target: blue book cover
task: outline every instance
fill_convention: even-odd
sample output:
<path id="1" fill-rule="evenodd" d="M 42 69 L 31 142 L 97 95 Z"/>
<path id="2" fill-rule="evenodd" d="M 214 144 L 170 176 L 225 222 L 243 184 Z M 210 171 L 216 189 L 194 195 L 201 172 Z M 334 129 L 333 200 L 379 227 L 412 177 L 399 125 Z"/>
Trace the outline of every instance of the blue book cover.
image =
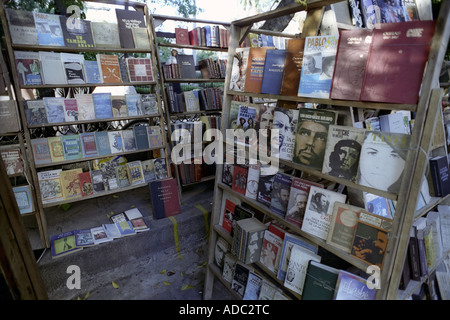
<path id="1" fill-rule="evenodd" d="M 138 150 L 145 149 L 149 149 L 149 141 L 148 137 L 147 128 L 146 126 L 137 126 L 133 128 L 136 142 L 136 146 Z"/>
<path id="2" fill-rule="evenodd" d="M 272 188 L 272 192 L 270 208 L 272 211 L 283 217 L 285 216 L 289 200 L 290 190 L 292 183 L 292 176 L 282 173 L 277 173 L 274 178 Z"/>
<path id="3" fill-rule="evenodd" d="M 71 134 L 73 135 L 69 135 L 61 136 L 61 141 L 63 146 L 64 156 L 65 160 L 71 160 L 78 159 L 82 158 L 82 150 L 80 138 L 78 134 Z"/>
<path id="4" fill-rule="evenodd" d="M 93 93 L 92 96 L 94 103 L 94 104 L 96 119 L 109 119 L 113 118 L 113 115 L 111 105 L 111 93 Z"/>
<path id="5" fill-rule="evenodd" d="M 109 141 L 108 132 L 106 131 L 98 131 L 100 132 L 95 132 L 95 138 L 97 147 L 98 155 L 110 155 L 111 153 Z"/>
<path id="6" fill-rule="evenodd" d="M 209 26 L 205 26 L 203 27 L 205 30 L 205 34 L 206 46 L 211 46 L 211 27 Z"/>
<path id="7" fill-rule="evenodd" d="M 18 207 L 21 214 L 23 214 L 30 213 L 34 211 L 34 203 L 32 195 L 31 186 L 29 185 L 24 185 L 26 186 L 22 186 L 14 187 L 13 190 Z"/>
<path id="8" fill-rule="evenodd" d="M 47 117 L 48 123 L 61 123 L 65 122 L 64 98 L 60 97 L 43 97 Z"/>
<path id="9" fill-rule="evenodd" d="M 351 273 L 347 272 L 343 270 L 340 270 L 337 281 L 336 285 L 335 292 L 333 299 L 336 300 L 375 300 L 376 290 L 374 289 L 370 289 L 367 285 L 367 280 L 360 277 Z"/>
<path id="10" fill-rule="evenodd" d="M 279 50 L 275 49 L 273 50 L 267 50 L 266 55 L 262 81 L 261 88 L 261 93 L 279 95 L 280 93 L 281 87 L 284 68 L 286 56 L 286 50 Z"/>
<path id="11" fill-rule="evenodd" d="M 142 115 L 143 113 L 142 108 L 141 95 L 139 94 L 125 94 L 125 98 L 129 116 L 135 116 Z"/>
<path id="12" fill-rule="evenodd" d="M 99 70 L 97 61 L 89 60 L 85 60 L 84 64 L 86 80 L 87 83 L 102 83 Z"/>
<path id="13" fill-rule="evenodd" d="M 59 16 L 55 14 L 42 13 L 38 12 L 33 12 L 36 30 L 38 37 L 38 41 L 39 45 L 60 46 L 65 46 L 65 44 Z"/>

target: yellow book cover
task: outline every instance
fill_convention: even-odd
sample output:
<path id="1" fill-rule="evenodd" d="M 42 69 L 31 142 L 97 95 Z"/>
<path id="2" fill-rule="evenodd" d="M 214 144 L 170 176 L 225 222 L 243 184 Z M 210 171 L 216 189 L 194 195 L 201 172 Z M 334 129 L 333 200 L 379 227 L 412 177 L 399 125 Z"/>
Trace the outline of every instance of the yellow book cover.
<path id="1" fill-rule="evenodd" d="M 52 162 L 58 162 L 63 161 L 65 160 L 63 147 L 60 136 L 55 136 L 57 137 L 49 137 L 48 140 L 49 149 Z"/>
<path id="2" fill-rule="evenodd" d="M 60 177 L 63 196 L 65 200 L 78 198 L 82 196 L 81 190 L 79 182 L 79 178 L 78 174 L 83 172 L 82 168 L 75 168 L 77 169 L 65 170 L 60 173 Z"/>

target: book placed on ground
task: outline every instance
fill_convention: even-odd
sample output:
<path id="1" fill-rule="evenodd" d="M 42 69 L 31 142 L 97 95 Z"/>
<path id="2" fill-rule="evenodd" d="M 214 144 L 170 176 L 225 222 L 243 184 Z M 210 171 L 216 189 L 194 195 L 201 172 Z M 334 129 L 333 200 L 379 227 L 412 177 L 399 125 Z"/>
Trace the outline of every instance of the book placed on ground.
<path id="1" fill-rule="evenodd" d="M 34 20 L 33 12 L 22 10 L 17 10 L 9 8 L 5 8 L 5 12 L 8 23 L 12 43 L 15 44 L 38 45 L 38 40 L 37 36 L 36 27 Z"/>
<path id="2" fill-rule="evenodd" d="M 122 237 L 122 235 L 117 227 L 115 223 L 107 223 L 102 225 L 105 231 L 108 238 L 113 239 L 117 239 Z"/>
<path id="3" fill-rule="evenodd" d="M 140 232 L 144 231 L 149 230 L 149 227 L 146 225 L 142 214 L 138 208 L 130 208 L 132 209 L 125 210 L 124 213 L 133 226 L 133 227 L 136 232 Z"/>
<path id="4" fill-rule="evenodd" d="M 156 219 L 160 219 L 176 215 L 181 213 L 180 204 L 179 193 L 178 191 L 177 180 L 173 178 L 162 180 L 149 182 L 149 187 L 150 191 L 153 213 L 153 217 Z"/>
<path id="5" fill-rule="evenodd" d="M 63 34 L 60 21 L 60 16 L 55 14 L 43 13 L 35 11 L 33 13 L 38 39 L 39 45 L 52 46 L 60 46 L 64 47 L 65 45 Z"/>
<path id="6" fill-rule="evenodd" d="M 337 279 L 339 274 L 339 270 L 316 261 L 310 259 L 308 266 L 306 270 L 306 277 L 304 283 L 302 295 L 302 300 L 333 300 Z"/>
<path id="7" fill-rule="evenodd" d="M 78 107 L 77 100 L 74 98 L 64 98 L 64 102 L 65 120 L 67 122 L 73 122 L 78 121 Z"/>
<path id="8" fill-rule="evenodd" d="M 116 222 L 115 225 L 122 237 L 126 236 L 135 235 L 136 233 L 133 226 L 130 221 L 118 221 L 120 222 Z"/>
<path id="9" fill-rule="evenodd" d="M 376 290 L 372 289 L 367 286 L 367 280 L 363 278 L 343 270 L 340 270 L 336 284 L 333 300 L 375 300 Z"/>
<path id="10" fill-rule="evenodd" d="M 19 208 L 20 214 L 24 214 L 34 212 L 35 208 L 34 203 L 34 199 L 31 187 L 30 185 L 26 185 L 24 186 L 20 186 L 14 187 L 12 188 L 18 208 Z"/>
<path id="11" fill-rule="evenodd" d="M 52 258 L 57 258 L 74 252 L 78 251 L 82 249 L 82 247 L 77 247 L 75 239 L 75 231 L 70 231 L 68 232 L 64 232 L 51 237 L 50 241 Z"/>
<path id="12" fill-rule="evenodd" d="M 98 244 L 111 241 L 113 240 L 113 238 L 109 238 L 107 235 L 105 228 L 102 226 L 97 227 L 91 228 L 91 232 L 93 236 L 95 245 L 96 244 Z"/>
<path id="13" fill-rule="evenodd" d="M 75 239 L 75 245 L 82 248 L 87 247 L 94 246 L 95 244 L 94 238 L 92 234 L 91 229 L 84 229 L 80 230 L 76 230 L 74 231 Z"/>

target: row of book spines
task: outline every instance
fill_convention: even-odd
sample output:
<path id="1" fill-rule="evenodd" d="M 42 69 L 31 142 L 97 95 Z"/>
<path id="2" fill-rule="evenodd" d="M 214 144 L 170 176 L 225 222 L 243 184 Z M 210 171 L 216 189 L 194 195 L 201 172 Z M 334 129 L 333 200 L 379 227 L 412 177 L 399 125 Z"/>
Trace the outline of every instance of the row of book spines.
<path id="1" fill-rule="evenodd" d="M 221 28 L 217 25 L 213 25 L 211 26 L 197 27 L 189 31 L 187 28 L 175 28 L 175 33 L 176 43 L 180 45 L 185 45 L 200 46 L 209 47 L 228 48 L 229 30 Z"/>
<path id="2" fill-rule="evenodd" d="M 168 99 L 169 106 L 172 113 L 180 113 L 194 111 L 222 110 L 223 89 L 218 87 L 212 88 L 198 89 L 192 94 L 185 92 L 176 92 L 173 87 L 169 85 L 169 86 L 165 88 Z M 188 111 L 188 105 L 190 106 Z"/>
<path id="3" fill-rule="evenodd" d="M 182 164 L 178 165 L 180 181 L 184 185 L 202 181 L 205 177 L 212 177 L 215 173 L 215 164 L 210 165 L 200 164 Z"/>
<path id="4" fill-rule="evenodd" d="M 227 59 L 219 59 L 215 60 L 211 58 L 210 58 L 198 61 L 198 65 L 200 69 L 201 73 L 203 79 L 224 79 L 226 75 L 226 71 Z"/>

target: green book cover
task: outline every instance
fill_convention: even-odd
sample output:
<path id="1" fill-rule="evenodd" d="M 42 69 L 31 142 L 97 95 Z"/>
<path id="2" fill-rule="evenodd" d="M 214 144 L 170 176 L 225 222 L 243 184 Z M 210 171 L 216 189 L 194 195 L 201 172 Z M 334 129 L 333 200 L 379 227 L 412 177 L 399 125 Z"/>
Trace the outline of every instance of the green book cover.
<path id="1" fill-rule="evenodd" d="M 307 272 L 303 289 L 302 300 L 332 300 L 334 293 L 337 280 L 339 272 L 339 270 L 325 265 L 312 260 L 310 260 L 308 264 Z"/>
<path id="2" fill-rule="evenodd" d="M 61 136 L 61 141 L 63 146 L 64 156 L 65 160 L 71 160 L 78 159 L 82 158 L 82 151 L 81 142 L 79 136 L 80 135 L 67 135 L 65 136 Z"/>

